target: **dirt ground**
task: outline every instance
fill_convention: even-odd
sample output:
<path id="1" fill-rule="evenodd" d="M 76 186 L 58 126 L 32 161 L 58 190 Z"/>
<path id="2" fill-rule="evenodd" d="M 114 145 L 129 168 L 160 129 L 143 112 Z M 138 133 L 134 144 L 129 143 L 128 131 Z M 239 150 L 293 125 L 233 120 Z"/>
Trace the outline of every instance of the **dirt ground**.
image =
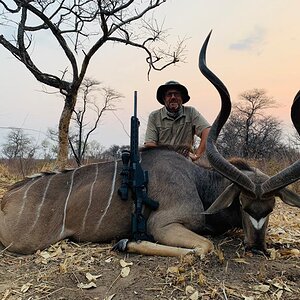
<path id="1" fill-rule="evenodd" d="M 4 300 L 21 299 L 98 299 L 105 300 L 112 299 L 116 300 L 123 299 L 191 299 L 242 299 L 246 300 L 263 299 L 300 299 L 300 209 L 291 208 L 278 202 L 276 209 L 272 216 L 267 238 L 270 257 L 256 255 L 245 253 L 242 243 L 242 231 L 236 231 L 230 232 L 223 236 L 212 239 L 215 245 L 215 252 L 203 259 L 191 255 L 181 258 L 149 257 L 138 255 L 118 253 L 111 251 L 111 245 L 85 244 L 77 244 L 70 241 L 63 241 L 43 251 L 39 251 L 33 255 L 23 256 L 16 256 L 3 249 L 0 253 L 0 299 Z"/>

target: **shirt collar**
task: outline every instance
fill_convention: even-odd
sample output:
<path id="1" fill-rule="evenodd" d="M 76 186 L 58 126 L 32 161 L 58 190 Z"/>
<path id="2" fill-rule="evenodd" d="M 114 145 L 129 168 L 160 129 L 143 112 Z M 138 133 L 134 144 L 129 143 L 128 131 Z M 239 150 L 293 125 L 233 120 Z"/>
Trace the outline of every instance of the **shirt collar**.
<path id="1" fill-rule="evenodd" d="M 161 113 L 162 119 L 168 118 L 166 119 L 174 120 L 174 119 L 169 116 L 168 116 L 166 107 L 164 106 L 165 107 L 161 108 Z M 175 120 L 182 117 L 185 116 L 186 116 L 185 109 L 185 108 L 183 105 L 182 108 L 183 110 L 181 115 L 175 119 Z"/>

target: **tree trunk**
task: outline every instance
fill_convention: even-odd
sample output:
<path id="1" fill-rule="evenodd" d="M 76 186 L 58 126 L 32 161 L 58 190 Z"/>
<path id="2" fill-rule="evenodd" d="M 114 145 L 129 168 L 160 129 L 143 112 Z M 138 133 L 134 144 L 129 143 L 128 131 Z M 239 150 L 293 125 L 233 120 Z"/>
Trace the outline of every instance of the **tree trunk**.
<path id="1" fill-rule="evenodd" d="M 66 168 L 68 161 L 68 145 L 69 127 L 71 119 L 72 114 L 75 106 L 77 97 L 77 93 L 73 95 L 67 95 L 65 101 L 64 107 L 60 118 L 59 125 L 59 146 L 57 159 L 55 167 L 60 170 Z"/>

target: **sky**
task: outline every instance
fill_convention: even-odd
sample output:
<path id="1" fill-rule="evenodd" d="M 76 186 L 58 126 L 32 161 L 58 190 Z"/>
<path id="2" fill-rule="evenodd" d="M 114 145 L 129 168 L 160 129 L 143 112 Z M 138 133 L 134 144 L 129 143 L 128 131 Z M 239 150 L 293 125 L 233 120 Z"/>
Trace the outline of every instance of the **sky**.
<path id="1" fill-rule="evenodd" d="M 134 91 L 138 91 L 138 116 L 140 120 L 140 143 L 143 142 L 148 116 L 150 112 L 161 107 L 155 97 L 158 86 L 170 80 L 176 80 L 188 88 L 191 99 L 187 104 L 197 108 L 211 124 L 219 112 L 220 100 L 215 89 L 200 72 L 198 68 L 198 59 L 199 51 L 209 31 L 213 30 L 207 52 L 207 65 L 227 86 L 233 102 L 237 101 L 240 93 L 256 88 L 265 89 L 268 95 L 277 101 L 278 107 L 267 112 L 282 121 L 285 132 L 291 132 L 290 109 L 293 99 L 300 87 L 300 49 L 299 0 L 208 0 L 168 0 L 156 10 L 156 18 L 164 23 L 164 27 L 169 29 L 169 43 L 175 43 L 179 37 L 186 37 L 186 62 L 177 64 L 159 72 L 153 71 L 148 81 L 144 52 L 133 48 L 111 44 L 101 48 L 92 60 L 88 72 L 88 76 L 101 81 L 104 86 L 108 86 L 123 94 L 124 98 L 117 104 L 118 108 L 114 114 L 107 112 L 103 118 L 99 127 L 91 137 L 107 148 L 113 144 L 122 145 L 129 145 L 130 117 L 133 112 L 133 99 Z M 62 99 L 56 95 L 44 93 L 42 84 L 37 82 L 31 73 L 5 49 L 0 46 L 0 85 L 1 89 L 0 134 L 0 145 L 9 131 L 9 127 L 24 127 L 26 133 L 32 135 L 39 142 L 46 138 L 47 127 L 56 129 L 63 105 Z M 41 38 L 41 44 L 36 46 L 35 55 L 45 68 L 54 68 L 56 58 L 55 49 Z"/>

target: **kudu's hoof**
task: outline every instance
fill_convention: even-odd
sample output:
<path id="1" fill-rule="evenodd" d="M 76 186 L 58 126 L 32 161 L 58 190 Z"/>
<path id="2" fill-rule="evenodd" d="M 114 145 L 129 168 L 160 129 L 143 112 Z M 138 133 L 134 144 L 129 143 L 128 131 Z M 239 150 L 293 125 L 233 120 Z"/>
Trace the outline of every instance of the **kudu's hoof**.
<path id="1" fill-rule="evenodd" d="M 127 250 L 127 246 L 129 241 L 128 239 L 122 239 L 116 243 L 112 248 L 113 251 L 117 251 L 124 252 Z"/>

